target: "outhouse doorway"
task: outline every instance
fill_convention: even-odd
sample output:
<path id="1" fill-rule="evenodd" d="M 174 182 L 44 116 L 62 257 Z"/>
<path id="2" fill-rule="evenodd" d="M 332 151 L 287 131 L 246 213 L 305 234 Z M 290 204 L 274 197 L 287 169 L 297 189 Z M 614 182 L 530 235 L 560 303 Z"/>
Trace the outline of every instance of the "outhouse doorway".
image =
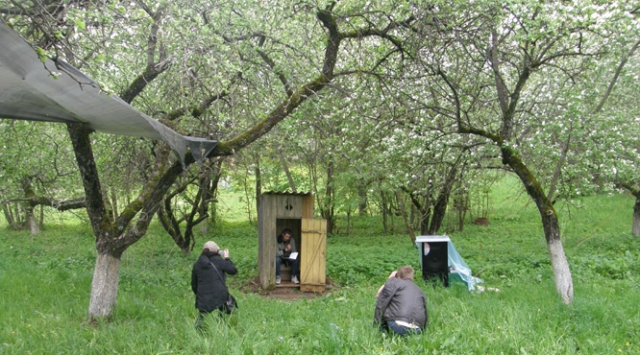
<path id="1" fill-rule="evenodd" d="M 277 236 L 286 228 L 290 229 L 298 247 L 300 262 L 300 290 L 304 292 L 323 292 L 326 288 L 326 220 L 319 220 L 313 219 L 313 210 L 314 204 L 313 195 L 309 193 L 299 193 L 275 192 L 271 191 L 260 195 L 258 208 L 259 252 L 258 262 L 260 285 L 263 289 L 271 289 L 275 287 L 275 265 Z"/>

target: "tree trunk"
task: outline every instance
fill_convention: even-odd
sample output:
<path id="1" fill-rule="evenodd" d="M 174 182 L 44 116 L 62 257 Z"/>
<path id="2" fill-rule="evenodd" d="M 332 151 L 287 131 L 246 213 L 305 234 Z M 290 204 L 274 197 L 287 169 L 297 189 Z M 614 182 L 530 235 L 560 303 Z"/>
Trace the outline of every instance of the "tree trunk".
<path id="1" fill-rule="evenodd" d="M 38 235 L 40 231 L 39 225 L 36 217 L 34 212 L 34 208 L 32 207 L 27 208 L 26 220 L 31 235 Z"/>
<path id="2" fill-rule="evenodd" d="M 538 208 L 541 218 L 554 275 L 556 290 L 562 298 L 563 303 L 568 304 L 572 302 L 573 298 L 573 283 L 570 268 L 562 245 L 556 212 L 551 201 L 546 196 L 540 184 L 512 147 L 505 142 L 504 138 L 483 130 L 463 125 L 461 119 L 458 123 L 459 133 L 468 133 L 482 136 L 487 138 L 494 142 L 500 149 L 503 164 L 508 165 L 519 178 L 523 184 L 528 194 L 532 199 Z M 521 75 L 528 76 L 528 72 Z"/>
<path id="3" fill-rule="evenodd" d="M 103 201 L 99 178 L 89 135 L 92 131 L 81 123 L 71 123 L 67 126 L 82 179 L 86 197 L 86 206 L 92 228 L 94 232 L 98 254 L 94 270 L 88 314 L 91 319 L 110 316 L 114 306 L 118 287 L 118 278 L 120 261 L 119 257 L 122 251 L 118 251 L 118 258 L 108 255 L 108 251 L 111 250 L 110 239 L 112 223 Z"/>
<path id="4" fill-rule="evenodd" d="M 252 213 L 252 204 L 250 190 L 250 182 L 249 182 L 247 174 L 244 175 L 243 184 L 243 188 L 245 193 L 246 205 L 246 209 L 249 223 L 253 226 Z M 255 207 L 257 211 L 258 204 L 257 200 Z M 255 193 L 254 196 L 256 196 Z"/>
<path id="5" fill-rule="evenodd" d="M 420 231 L 421 235 L 430 235 L 429 232 L 429 223 L 431 216 L 431 211 L 430 206 L 426 205 L 423 207 L 418 209 L 419 214 L 420 218 Z"/>
<path id="6" fill-rule="evenodd" d="M 450 170 L 446 177 L 445 181 L 441 189 L 433 209 L 433 214 L 428 232 L 429 232 L 429 235 L 436 235 L 438 231 L 441 227 L 445 216 L 452 187 L 456 179 L 457 175 L 457 167 L 454 165 Z"/>
<path id="7" fill-rule="evenodd" d="M 439 200 L 434 207 L 433 214 L 431 218 L 431 222 L 428 229 L 428 235 L 437 235 L 438 232 L 442 225 L 444 218 L 446 214 L 447 205 L 447 201 L 441 204 Z M 448 201 L 448 193 L 447 196 L 443 196 L 442 199 L 446 198 Z"/>
<path id="8" fill-rule="evenodd" d="M 636 193 L 638 194 L 635 194 L 636 199 L 634 207 L 634 209 L 632 227 L 632 235 L 636 236 L 640 236 L 640 193 Z"/>
<path id="9" fill-rule="evenodd" d="M 390 227 L 390 232 L 391 234 L 395 233 L 395 217 L 396 213 L 395 211 L 395 207 L 393 204 L 393 198 L 391 195 L 388 200 L 389 204 Z"/>
<path id="10" fill-rule="evenodd" d="M 416 222 L 416 209 L 414 205 L 412 204 L 410 204 L 410 213 L 409 217 L 410 223 L 413 229 L 417 229 L 418 225 Z"/>
<path id="11" fill-rule="evenodd" d="M 213 173 L 202 173 L 199 182 L 199 187 L 202 191 L 202 201 L 198 207 L 198 212 L 200 216 L 204 216 L 202 222 L 204 223 L 199 223 L 199 229 L 202 234 L 207 235 L 208 231 L 209 222 L 212 217 L 209 214 L 209 210 L 212 203 L 214 193 L 211 189 L 212 182 L 211 175 Z M 193 242 L 195 245 L 195 237 Z"/>
<path id="12" fill-rule="evenodd" d="M 259 155 L 256 159 L 256 162 L 254 170 L 255 178 L 255 191 L 256 211 L 260 210 L 259 209 L 259 204 L 260 196 L 262 193 L 262 186 L 261 171 L 260 160 Z"/>
<path id="13" fill-rule="evenodd" d="M 32 235 L 38 235 L 40 231 L 37 219 L 35 213 L 35 204 L 28 200 L 35 196 L 35 192 L 32 185 L 31 177 L 25 176 L 22 180 L 22 186 L 25 198 L 27 201 L 23 203 L 23 207 L 25 212 L 25 223 L 23 227 L 27 227 Z"/>
<path id="14" fill-rule="evenodd" d="M 347 222 L 346 231 L 346 235 L 348 236 L 350 235 L 351 219 L 352 211 L 351 207 L 349 207 L 346 212 L 347 219 L 346 224 Z"/>
<path id="15" fill-rule="evenodd" d="M 422 196 L 416 196 L 412 191 L 405 187 L 401 187 L 402 190 L 406 192 L 409 196 L 412 203 L 412 220 L 417 216 L 419 220 L 420 235 L 429 235 L 429 222 L 431 218 L 431 211 L 430 200 L 428 195 L 424 197 L 424 201 L 422 202 L 418 199 Z"/>
<path id="16" fill-rule="evenodd" d="M 554 216 L 553 221 L 556 223 L 547 223 L 548 225 L 544 227 L 546 235 L 547 233 L 547 228 L 551 228 L 549 232 L 555 237 L 551 238 L 547 237 L 547 244 L 551 263 L 555 281 L 556 291 L 560 294 L 563 303 L 570 304 L 573 299 L 573 284 L 570 269 L 562 244 L 556 218 Z"/>
<path id="17" fill-rule="evenodd" d="M 464 222 L 466 215 L 468 204 L 467 192 L 463 192 L 463 188 L 460 188 L 458 192 L 455 194 L 454 199 L 453 205 L 457 213 L 458 230 L 463 231 L 464 226 Z"/>
<path id="18" fill-rule="evenodd" d="M 115 308 L 118 290 L 120 263 L 120 257 L 113 256 L 106 252 L 99 252 L 96 261 L 91 289 L 89 309 L 89 314 L 92 319 L 103 317 L 107 318 L 112 316 L 112 312 Z"/>
<path id="19" fill-rule="evenodd" d="M 119 214 L 117 196 L 116 190 L 117 189 L 113 188 L 109 191 L 111 192 L 111 204 L 114 218 L 116 218 Z"/>
<path id="20" fill-rule="evenodd" d="M 15 229 L 15 222 L 9 203 L 3 203 L 2 206 L 3 212 L 6 220 L 9 226 L 13 229 Z"/>
<path id="21" fill-rule="evenodd" d="M 384 191 L 381 191 L 381 200 L 383 223 L 383 229 L 386 234 L 388 230 L 387 223 L 387 206 L 386 199 Z"/>
<path id="22" fill-rule="evenodd" d="M 288 163 L 283 154 L 281 150 L 278 147 L 278 152 L 282 167 L 288 180 L 289 186 L 293 193 L 297 192 L 295 183 L 288 167 Z"/>
<path id="23" fill-rule="evenodd" d="M 555 280 L 555 284 L 556 290 L 562 298 L 563 303 L 568 304 L 572 302 L 573 298 L 573 286 L 572 277 L 568 262 L 562 245 L 557 215 L 552 203 L 545 194 L 541 186 L 530 171 L 518 156 L 514 152 L 510 147 L 502 144 L 501 149 L 503 158 L 503 162 L 509 165 L 518 176 L 524 185 L 528 193 L 535 203 L 539 211 L 541 218 Z"/>
<path id="24" fill-rule="evenodd" d="M 334 164 L 333 160 L 330 160 L 327 167 L 327 174 L 325 199 L 324 208 L 322 212 L 323 218 L 327 220 L 327 227 L 326 231 L 328 234 L 332 233 L 335 226 L 335 210 L 334 203 L 335 205 L 334 192 Z"/>
<path id="25" fill-rule="evenodd" d="M 563 303 L 570 304 L 573 299 L 573 285 L 571 272 L 563 247 L 561 239 L 557 216 L 550 201 L 546 199 L 541 188 L 537 191 L 541 193 L 543 198 L 539 199 L 539 194 L 534 200 L 539 210 L 541 217 L 546 240 L 555 281 L 556 290 L 562 299 Z M 540 185 L 536 182 L 528 186 L 527 190 Z"/>
<path id="26" fill-rule="evenodd" d="M 23 219 L 21 213 L 21 208 L 19 203 L 13 203 L 13 208 L 9 207 L 10 211 L 12 212 L 14 224 L 13 223 L 12 228 L 15 230 L 20 230 L 22 225 L 23 225 Z"/>
<path id="27" fill-rule="evenodd" d="M 416 238 L 410 222 L 408 219 L 405 206 L 399 191 L 397 189 L 396 194 L 396 198 L 398 202 L 399 208 L 408 233 L 411 240 L 412 245 L 416 244 L 415 243 Z"/>
<path id="28" fill-rule="evenodd" d="M 463 209 L 458 210 L 458 228 L 460 232 L 462 232 L 464 228 L 464 222 L 466 217 L 467 209 L 465 208 Z M 468 206 L 468 201 L 467 204 L 466 206 Z"/>
<path id="29" fill-rule="evenodd" d="M 166 232 L 170 235 L 176 244 L 181 250 L 183 255 L 188 255 L 193 249 L 195 245 L 195 240 L 194 229 L 209 217 L 208 207 L 216 190 L 220 175 L 220 159 L 206 166 L 201 166 L 197 179 L 197 190 L 195 196 L 191 196 L 190 194 L 196 181 L 196 177 L 190 177 L 183 180 L 175 186 L 174 190 L 166 194 L 156 214 Z M 184 196 L 183 200 L 188 202 L 191 206 L 189 211 L 182 210 L 181 208 L 174 208 L 174 199 L 180 196 Z M 184 231 L 181 229 L 184 223 Z M 216 171 L 212 172 L 213 167 Z"/>
<path id="30" fill-rule="evenodd" d="M 359 200 L 358 209 L 358 216 L 362 216 L 366 215 L 367 211 L 367 190 L 366 186 L 359 186 L 358 189 Z"/>
<path id="31" fill-rule="evenodd" d="M 202 216 L 207 215 L 205 222 L 200 224 L 200 232 L 205 235 L 209 233 L 209 227 L 215 228 L 216 220 L 216 203 L 217 189 L 222 173 L 222 167 L 223 159 L 217 159 L 212 165 L 212 170 L 207 174 L 203 174 L 206 176 L 201 177 L 200 186 L 206 186 L 206 190 L 203 195 L 203 202 L 200 207 L 201 209 L 200 213 Z M 260 179 L 258 175 L 256 179 Z"/>
<path id="32" fill-rule="evenodd" d="M 168 198 L 164 200 L 156 213 L 158 220 L 163 228 L 167 233 L 173 239 L 175 244 L 182 250 L 183 254 L 185 253 L 184 239 L 181 232 L 180 228 L 173 214 L 171 206 L 171 200 L 172 199 Z"/>

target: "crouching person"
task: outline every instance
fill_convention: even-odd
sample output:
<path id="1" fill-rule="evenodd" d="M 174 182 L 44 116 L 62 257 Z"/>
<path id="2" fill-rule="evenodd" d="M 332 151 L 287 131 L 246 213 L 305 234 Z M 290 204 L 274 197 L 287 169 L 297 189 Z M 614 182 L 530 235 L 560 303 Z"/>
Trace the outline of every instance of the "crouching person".
<path id="1" fill-rule="evenodd" d="M 195 307 L 199 310 L 199 315 L 196 324 L 196 328 L 200 329 L 204 316 L 216 310 L 222 314 L 227 313 L 226 302 L 229 298 L 229 293 L 226 284 L 226 275 L 235 275 L 237 271 L 236 267 L 229 257 L 229 251 L 220 249 L 214 241 L 209 241 L 204 244 L 203 250 L 200 256 L 193 266 L 192 271 L 191 288 L 195 295 Z"/>
<path id="2" fill-rule="evenodd" d="M 376 306 L 374 316 L 374 325 L 379 326 L 381 331 L 390 331 L 399 335 L 420 334 L 425 328 L 428 321 L 428 317 L 426 303 L 426 298 L 423 291 L 413 282 L 414 276 L 414 269 L 410 266 L 402 266 L 396 271 L 392 272 L 383 286 L 378 290 Z"/>

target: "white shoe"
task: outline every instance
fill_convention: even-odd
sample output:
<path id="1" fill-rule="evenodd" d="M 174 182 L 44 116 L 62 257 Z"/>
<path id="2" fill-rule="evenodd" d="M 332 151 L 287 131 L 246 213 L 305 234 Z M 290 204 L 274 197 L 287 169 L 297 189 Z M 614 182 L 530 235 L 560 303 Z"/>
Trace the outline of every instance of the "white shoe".
<path id="1" fill-rule="evenodd" d="M 299 284 L 300 283 L 297 277 L 297 276 L 294 275 L 292 278 L 292 282 L 295 284 Z"/>
<path id="2" fill-rule="evenodd" d="M 281 276 L 276 276 L 276 279 L 275 284 L 278 285 L 281 283 Z"/>

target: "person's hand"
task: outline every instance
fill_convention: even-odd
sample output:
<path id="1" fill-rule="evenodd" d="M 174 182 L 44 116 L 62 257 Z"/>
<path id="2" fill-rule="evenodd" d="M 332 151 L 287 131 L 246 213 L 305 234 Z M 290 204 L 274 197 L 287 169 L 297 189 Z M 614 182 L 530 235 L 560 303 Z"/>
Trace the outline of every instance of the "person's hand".
<path id="1" fill-rule="evenodd" d="M 224 250 L 223 251 L 223 258 L 228 258 L 229 256 L 229 251 L 230 250 L 226 249 Z"/>
<path id="2" fill-rule="evenodd" d="M 397 271 L 393 271 L 389 276 L 389 278 L 395 278 L 397 274 Z"/>
<path id="3" fill-rule="evenodd" d="M 286 252 L 290 251 L 291 247 L 290 243 L 289 245 L 286 246 L 284 250 Z"/>

